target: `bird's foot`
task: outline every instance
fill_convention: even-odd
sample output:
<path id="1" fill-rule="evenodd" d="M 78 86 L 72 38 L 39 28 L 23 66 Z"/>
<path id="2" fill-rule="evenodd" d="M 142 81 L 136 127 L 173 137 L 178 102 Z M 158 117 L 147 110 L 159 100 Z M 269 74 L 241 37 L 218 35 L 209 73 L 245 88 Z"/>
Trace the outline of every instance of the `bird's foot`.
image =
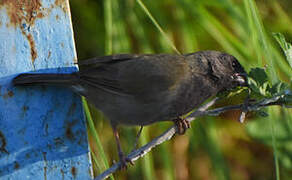
<path id="1" fill-rule="evenodd" d="M 126 170 L 128 166 L 127 166 L 129 162 L 131 165 L 134 165 L 134 162 L 130 159 L 126 157 L 123 153 L 119 153 L 120 162 L 120 166 L 119 169 L 122 170 Z"/>
<path id="2" fill-rule="evenodd" d="M 179 118 L 174 119 L 175 126 L 177 127 L 177 132 L 180 136 L 181 135 L 185 134 L 186 130 L 191 127 L 190 124 L 190 122 L 188 120 L 184 119 L 181 118 L 181 117 L 177 117 Z"/>

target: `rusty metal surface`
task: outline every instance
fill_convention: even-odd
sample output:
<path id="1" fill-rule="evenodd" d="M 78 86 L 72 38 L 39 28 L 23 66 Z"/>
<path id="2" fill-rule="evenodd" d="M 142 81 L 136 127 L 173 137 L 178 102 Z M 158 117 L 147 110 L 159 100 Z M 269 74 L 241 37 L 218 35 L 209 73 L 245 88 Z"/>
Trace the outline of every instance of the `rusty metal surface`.
<path id="1" fill-rule="evenodd" d="M 11 83 L 12 78 L 20 73 L 32 71 L 45 72 L 72 72 L 78 70 L 74 65 L 76 57 L 68 0 L 0 0 L 0 179 L 92 179 L 92 172 L 88 146 L 86 130 L 80 97 L 74 94 L 69 90 L 61 87 L 46 87 L 42 86 L 34 87 L 14 87 Z"/>

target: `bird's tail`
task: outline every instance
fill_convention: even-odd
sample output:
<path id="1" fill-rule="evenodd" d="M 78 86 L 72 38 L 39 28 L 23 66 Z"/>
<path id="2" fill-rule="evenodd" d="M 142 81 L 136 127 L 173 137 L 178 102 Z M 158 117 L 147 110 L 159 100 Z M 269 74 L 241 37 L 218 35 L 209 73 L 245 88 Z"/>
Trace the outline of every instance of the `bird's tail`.
<path id="1" fill-rule="evenodd" d="M 69 85 L 73 84 L 78 81 L 78 78 L 76 74 L 42 74 L 24 73 L 26 74 L 21 74 L 14 78 L 13 80 L 13 84 L 16 85 Z"/>

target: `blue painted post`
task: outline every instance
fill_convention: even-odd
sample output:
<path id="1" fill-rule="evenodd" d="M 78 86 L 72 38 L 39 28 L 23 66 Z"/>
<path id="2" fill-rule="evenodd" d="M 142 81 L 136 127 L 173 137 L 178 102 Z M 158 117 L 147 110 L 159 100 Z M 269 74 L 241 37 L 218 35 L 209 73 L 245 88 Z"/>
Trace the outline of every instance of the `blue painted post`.
<path id="1" fill-rule="evenodd" d="M 77 179 L 92 179 L 92 170 L 88 145 L 87 134 L 81 100 L 79 96 L 64 88 L 58 87 L 33 86 L 27 87 L 14 87 L 11 83 L 12 78 L 20 73 L 32 71 L 35 72 L 72 72 L 78 70 L 74 64 L 76 57 L 71 20 L 69 5 L 68 0 L 24 0 L 20 1 L 2 0 L 0 3 L 0 179 Z"/>

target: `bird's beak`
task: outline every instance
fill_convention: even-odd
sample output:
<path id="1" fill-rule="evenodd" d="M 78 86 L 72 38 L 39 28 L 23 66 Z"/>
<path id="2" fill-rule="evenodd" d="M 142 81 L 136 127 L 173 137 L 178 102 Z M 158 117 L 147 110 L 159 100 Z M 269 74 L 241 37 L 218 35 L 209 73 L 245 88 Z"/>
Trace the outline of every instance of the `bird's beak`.
<path id="1" fill-rule="evenodd" d="M 247 75 L 246 73 L 235 73 L 232 77 L 232 78 L 235 82 L 239 84 L 239 86 L 248 86 Z"/>

